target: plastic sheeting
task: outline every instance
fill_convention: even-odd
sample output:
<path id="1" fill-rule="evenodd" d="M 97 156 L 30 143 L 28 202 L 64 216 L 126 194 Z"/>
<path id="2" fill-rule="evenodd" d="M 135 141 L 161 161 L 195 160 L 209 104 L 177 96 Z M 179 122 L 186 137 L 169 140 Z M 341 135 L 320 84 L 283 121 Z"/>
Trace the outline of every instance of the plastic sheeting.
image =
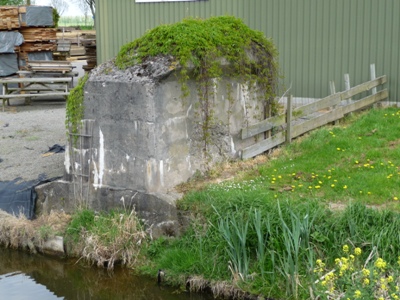
<path id="1" fill-rule="evenodd" d="M 37 196 L 35 189 L 36 186 L 59 179 L 61 177 L 46 179 L 46 175 L 43 174 L 38 176 L 38 180 L 26 181 L 21 181 L 19 177 L 11 181 L 0 182 L 0 209 L 10 214 L 17 216 L 21 214 L 25 215 L 29 219 L 34 219 L 34 214 Z"/>
<path id="2" fill-rule="evenodd" d="M 15 46 L 20 46 L 24 41 L 23 35 L 20 33 L 16 31 L 0 31 L 0 53 L 12 53 L 16 52 L 14 50 Z"/>
<path id="3" fill-rule="evenodd" d="M 17 54 L 11 53 L 7 53 L 9 54 L 0 54 L 0 77 L 8 76 L 17 73 L 19 69 L 18 67 L 18 63 Z"/>
<path id="4" fill-rule="evenodd" d="M 36 201 L 36 195 L 34 187 L 37 183 L 34 181 L 23 182 L 19 182 L 18 178 L 12 181 L 0 182 L 0 209 L 10 214 L 17 215 L 24 214 L 28 219 L 32 219 L 34 215 L 34 209 Z"/>
<path id="5" fill-rule="evenodd" d="M 39 52 L 28 52 L 27 57 L 28 55 L 28 61 L 52 61 L 53 59 L 53 53 L 50 51 L 41 51 Z M 21 58 L 20 57 L 19 62 L 20 66 L 25 66 L 26 64 L 26 60 Z"/>
<path id="6" fill-rule="evenodd" d="M 50 27 L 54 25 L 53 18 L 53 11 L 52 7 L 42 6 L 27 6 L 26 8 L 26 12 L 25 14 L 21 14 L 21 19 L 22 23 L 26 23 L 25 27 L 26 26 L 50 26 Z"/>

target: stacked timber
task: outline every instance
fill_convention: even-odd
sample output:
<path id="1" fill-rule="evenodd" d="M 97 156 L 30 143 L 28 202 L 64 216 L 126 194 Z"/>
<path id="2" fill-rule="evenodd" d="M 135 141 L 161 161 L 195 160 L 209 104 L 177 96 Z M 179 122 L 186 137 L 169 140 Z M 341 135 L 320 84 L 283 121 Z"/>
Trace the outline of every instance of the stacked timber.
<path id="1" fill-rule="evenodd" d="M 23 35 L 25 42 L 30 42 L 53 41 L 57 39 L 56 32 L 58 31 L 54 28 L 39 28 L 34 27 L 30 28 L 22 28 L 18 31 Z"/>
<path id="2" fill-rule="evenodd" d="M 56 48 L 56 29 L 50 27 L 54 26 L 53 17 L 53 8 L 48 6 L 0 6 L 0 51 L 7 46 L 8 54 L 0 59 L 5 64 L 12 65 L 12 68 L 8 68 L 7 72 L 0 73 L 0 76 L 7 76 L 15 73 L 19 70 L 25 70 L 29 61 L 33 60 L 52 60 L 52 53 Z M 22 39 L 21 43 L 16 43 L 15 33 L 18 33 L 18 41 Z M 9 55 L 12 42 L 13 46 L 12 56 Z M 4 65 L 0 65 L 0 69 L 3 69 Z M 10 58 L 13 62 L 7 62 Z"/>
<path id="3" fill-rule="evenodd" d="M 53 16 L 52 7 L 38 6 L 0 6 L 0 30 L 5 30 L 18 29 L 22 27 L 50 27 L 54 25 L 53 20 Z"/>
<path id="4" fill-rule="evenodd" d="M 97 54 L 96 41 L 95 36 L 86 36 L 85 38 L 81 40 L 82 44 L 83 45 L 85 49 L 85 54 L 87 63 L 88 64 L 83 66 L 84 71 L 89 71 L 96 67 L 97 61 Z"/>
<path id="5" fill-rule="evenodd" d="M 20 13 L 20 9 L 19 7 L 5 6 L 4 7 L 0 7 L 0 30 L 9 30 L 16 29 L 20 28 L 20 21 L 19 17 Z"/>

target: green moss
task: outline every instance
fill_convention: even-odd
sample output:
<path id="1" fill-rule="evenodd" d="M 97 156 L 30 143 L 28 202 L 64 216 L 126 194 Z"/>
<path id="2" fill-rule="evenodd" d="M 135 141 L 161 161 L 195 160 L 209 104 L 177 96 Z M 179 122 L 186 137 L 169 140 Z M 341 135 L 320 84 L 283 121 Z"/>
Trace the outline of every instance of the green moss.
<path id="1" fill-rule="evenodd" d="M 229 62 L 234 74 L 243 76 L 247 79 L 253 79 L 260 83 L 273 85 L 277 76 L 277 51 L 271 40 L 267 39 L 262 32 L 252 30 L 239 19 L 231 16 L 221 16 L 208 19 L 186 19 L 181 22 L 169 25 L 161 25 L 149 31 L 142 37 L 122 47 L 116 59 L 116 64 L 120 69 L 124 69 L 158 55 L 173 55 L 179 62 L 182 67 L 182 73 L 186 75 L 189 60 L 194 66 L 197 76 L 201 77 L 204 72 L 211 76 L 218 77 L 222 76 L 221 65 L 221 59 L 224 58 Z"/>
<path id="2" fill-rule="evenodd" d="M 72 134 L 75 136 L 74 142 L 76 142 L 78 132 L 80 128 L 81 122 L 84 116 L 84 88 L 85 84 L 88 79 L 88 75 L 87 74 L 80 79 L 77 86 L 73 89 L 71 91 L 67 99 L 66 108 L 66 118 L 65 122 L 67 129 Z"/>
<path id="3" fill-rule="evenodd" d="M 210 141 L 210 130 L 215 122 L 212 100 L 215 86 L 220 78 L 225 74 L 237 78 L 240 82 L 247 83 L 251 90 L 257 93 L 257 100 L 262 102 L 264 111 L 273 112 L 272 104 L 276 89 L 278 76 L 277 51 L 272 41 L 266 38 L 261 32 L 250 29 L 242 20 L 231 16 L 221 16 L 204 20 L 190 18 L 174 24 L 159 26 L 149 31 L 142 37 L 122 47 L 116 59 L 117 68 L 125 69 L 160 55 L 171 55 L 175 58 L 170 67 L 174 68 L 178 62 L 180 66 L 179 77 L 183 98 L 189 95 L 187 84 L 190 74 L 196 80 L 199 103 L 199 110 L 198 114 L 201 118 L 201 127 L 203 131 L 204 151 Z"/>

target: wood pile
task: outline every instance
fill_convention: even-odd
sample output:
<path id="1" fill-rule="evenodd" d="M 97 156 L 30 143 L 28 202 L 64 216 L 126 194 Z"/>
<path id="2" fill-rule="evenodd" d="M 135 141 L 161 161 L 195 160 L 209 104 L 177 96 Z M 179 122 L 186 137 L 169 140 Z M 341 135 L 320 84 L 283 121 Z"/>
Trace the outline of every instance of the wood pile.
<path id="1" fill-rule="evenodd" d="M 50 27 L 54 25 L 53 20 L 53 11 L 52 7 L 46 6 L 0 6 L 0 30 L 5 30 L 18 29 L 24 27 Z"/>
<path id="2" fill-rule="evenodd" d="M 30 59 L 51 59 L 52 61 L 53 58 L 51 53 L 57 49 L 56 41 L 57 37 L 55 28 L 50 28 L 54 25 L 53 18 L 53 8 L 49 6 L 0 6 L 0 32 L 9 32 L 12 30 L 19 32 L 23 37 L 22 43 L 18 44 L 12 49 L 12 53 L 16 53 L 18 62 L 17 64 L 18 68 L 12 72 L 15 73 L 19 70 L 26 70 Z M 5 55 L 5 53 L 0 53 L 0 55 Z M 8 58 L 9 56 L 4 56 Z"/>
<path id="3" fill-rule="evenodd" d="M 0 8 L 0 30 L 7 30 L 16 29 L 20 28 L 20 18 L 19 20 L 20 9 L 23 9 L 19 7 L 6 6 Z"/>
<path id="4" fill-rule="evenodd" d="M 55 51 L 57 47 L 58 46 L 54 43 L 49 43 L 51 42 L 46 43 L 42 43 L 39 42 L 35 43 L 24 43 L 19 47 L 21 52 L 31 52 L 50 51 Z"/>
<path id="5" fill-rule="evenodd" d="M 83 38 L 82 40 L 82 44 L 85 48 L 85 54 L 87 63 L 88 64 L 83 66 L 84 71 L 89 71 L 93 69 L 96 66 L 97 62 L 97 54 L 96 41 L 95 37 L 91 36 L 85 36 L 84 40 Z"/>
<path id="6" fill-rule="evenodd" d="M 23 28 L 18 31 L 23 35 L 25 42 L 32 42 L 49 41 L 53 41 L 57 39 L 56 32 L 57 30 L 54 28 L 39 28 L 33 27 L 35 28 Z"/>

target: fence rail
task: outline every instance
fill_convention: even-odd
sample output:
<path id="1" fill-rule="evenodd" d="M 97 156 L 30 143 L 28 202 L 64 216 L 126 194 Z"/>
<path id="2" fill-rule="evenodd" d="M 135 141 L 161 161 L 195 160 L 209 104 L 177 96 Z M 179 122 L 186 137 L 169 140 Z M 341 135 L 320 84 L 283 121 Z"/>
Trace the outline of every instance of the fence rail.
<path id="1" fill-rule="evenodd" d="M 332 122 L 338 121 L 346 115 L 350 113 L 370 106 L 389 97 L 387 88 L 376 93 L 376 88 L 387 82 L 387 76 L 385 75 L 358 85 L 345 91 L 332 94 L 313 103 L 301 106 L 293 109 L 292 96 L 287 97 L 286 112 L 264 120 L 260 122 L 242 129 L 242 139 L 252 138 L 262 133 L 267 133 L 272 136 L 243 149 L 241 155 L 242 159 L 250 158 L 276 147 L 284 143 L 290 143 L 291 140 L 307 132 Z M 355 96 L 371 90 L 372 94 L 364 97 L 359 100 L 350 100 Z"/>

